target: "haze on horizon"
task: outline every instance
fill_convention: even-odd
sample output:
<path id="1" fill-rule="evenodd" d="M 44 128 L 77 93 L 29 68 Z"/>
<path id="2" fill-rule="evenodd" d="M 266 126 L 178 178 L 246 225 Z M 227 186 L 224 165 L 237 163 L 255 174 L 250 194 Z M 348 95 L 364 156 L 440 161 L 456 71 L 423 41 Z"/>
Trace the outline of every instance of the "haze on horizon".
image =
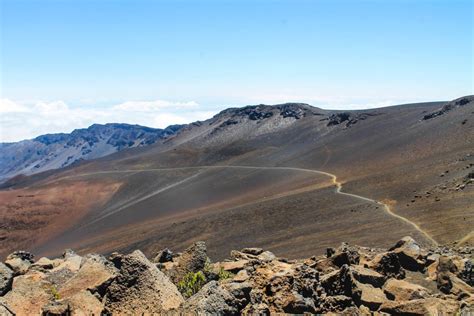
<path id="1" fill-rule="evenodd" d="M 303 102 L 326 108 L 364 108 L 423 101 L 447 100 L 473 93 L 473 5 L 472 1 L 292 1 L 130 1 L 0 0 L 0 142 L 31 138 L 44 133 L 67 132 L 96 123 L 121 122 L 158 127 L 204 119 L 227 107 L 264 103 Z"/>

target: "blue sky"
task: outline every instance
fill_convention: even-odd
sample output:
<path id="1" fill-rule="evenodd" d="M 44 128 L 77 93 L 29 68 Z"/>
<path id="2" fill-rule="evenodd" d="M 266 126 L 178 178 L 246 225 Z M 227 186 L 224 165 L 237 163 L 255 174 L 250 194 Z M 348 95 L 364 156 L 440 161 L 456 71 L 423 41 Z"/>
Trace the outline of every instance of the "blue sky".
<path id="1" fill-rule="evenodd" d="M 356 1 L 295 1 L 229 1 L 61 0 L 1 0 L 1 43 L 0 70 L 1 74 L 0 141 L 9 141 L 32 137 L 39 133 L 67 131 L 96 122 L 102 123 L 119 120 L 159 127 L 201 119 L 229 106 L 300 101 L 327 108 L 360 108 L 429 100 L 446 100 L 473 93 L 473 1 Z M 15 131 L 15 125 L 26 120 L 34 127 Z M 58 120 L 57 116 L 74 118 Z"/>

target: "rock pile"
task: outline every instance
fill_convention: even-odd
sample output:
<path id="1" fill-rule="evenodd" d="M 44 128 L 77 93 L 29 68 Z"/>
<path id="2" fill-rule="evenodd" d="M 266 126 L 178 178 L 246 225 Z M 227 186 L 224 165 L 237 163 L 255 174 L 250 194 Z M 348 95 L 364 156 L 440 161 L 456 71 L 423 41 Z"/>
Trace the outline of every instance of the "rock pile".
<path id="1" fill-rule="evenodd" d="M 423 120 L 427 120 L 435 118 L 445 114 L 450 111 L 456 108 L 465 106 L 474 101 L 474 96 L 466 96 L 446 103 L 440 109 L 430 113 L 423 116 Z"/>
<path id="2" fill-rule="evenodd" d="M 35 261 L 33 255 L 23 251 L 16 252 L 8 256 L 5 263 L 0 263 L 0 315 L 48 315 L 153 314 L 216 314 L 223 315 L 291 313 L 365 315 L 385 313 L 391 314 L 429 315 L 468 314 L 474 312 L 474 292 L 473 249 L 467 247 L 455 249 L 444 247 L 426 250 L 410 237 L 405 237 L 388 250 L 383 250 L 342 244 L 338 249 L 328 248 L 326 255 L 297 260 L 278 258 L 272 253 L 259 248 L 248 248 L 231 252 L 230 258 L 221 262 L 211 263 L 207 255 L 206 246 L 203 242 L 197 242 L 183 252 L 176 254 L 167 249 L 158 252 L 151 261 L 138 249 L 130 254 L 113 253 L 107 258 L 97 254 L 80 256 L 69 250 L 60 258 L 53 259 L 43 258 Z"/>
<path id="3" fill-rule="evenodd" d="M 345 123 L 345 128 L 347 128 L 357 123 L 357 122 L 365 120 L 370 117 L 373 116 L 379 115 L 379 113 L 373 112 L 358 113 L 344 112 L 340 112 L 338 113 L 334 113 L 332 114 L 328 117 L 322 120 L 328 120 L 327 127 L 332 126 L 339 125 L 343 123 Z"/>

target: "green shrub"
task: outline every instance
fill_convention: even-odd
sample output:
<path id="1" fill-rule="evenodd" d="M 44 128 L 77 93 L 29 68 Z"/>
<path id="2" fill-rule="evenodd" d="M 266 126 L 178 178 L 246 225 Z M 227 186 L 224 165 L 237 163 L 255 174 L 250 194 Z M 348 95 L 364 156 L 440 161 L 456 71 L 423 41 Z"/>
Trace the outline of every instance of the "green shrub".
<path id="1" fill-rule="evenodd" d="M 178 289 L 186 299 L 190 297 L 196 293 L 205 285 L 206 281 L 205 275 L 204 275 L 202 271 L 199 271 L 195 273 L 194 272 L 190 272 L 185 275 L 182 280 L 178 282 L 177 287 Z"/>
<path id="2" fill-rule="evenodd" d="M 58 290 L 57 289 L 53 284 L 50 289 L 51 291 L 52 297 L 53 295 L 54 300 L 58 300 L 60 299 L 60 295 Z"/>
<path id="3" fill-rule="evenodd" d="M 221 267 L 218 273 L 218 277 L 220 281 L 221 280 L 232 278 L 234 277 L 234 274 L 230 272 L 225 270 Z"/>

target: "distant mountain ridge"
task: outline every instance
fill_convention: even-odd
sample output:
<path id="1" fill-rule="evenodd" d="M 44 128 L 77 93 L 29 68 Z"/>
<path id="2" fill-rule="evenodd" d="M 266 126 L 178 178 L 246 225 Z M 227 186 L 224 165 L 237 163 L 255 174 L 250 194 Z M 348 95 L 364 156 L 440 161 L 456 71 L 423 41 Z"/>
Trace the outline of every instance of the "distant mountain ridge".
<path id="1" fill-rule="evenodd" d="M 10 178 L 20 174 L 29 175 L 53 169 L 63 168 L 79 161 L 99 158 L 128 148 L 146 146 L 154 143 L 158 140 L 171 136 L 181 129 L 184 125 L 172 125 L 164 129 L 158 129 L 136 125 L 116 123 L 102 124 L 94 124 L 87 128 L 77 129 L 70 133 L 44 134 L 33 139 L 12 143 L 0 143 L 0 180 Z"/>

